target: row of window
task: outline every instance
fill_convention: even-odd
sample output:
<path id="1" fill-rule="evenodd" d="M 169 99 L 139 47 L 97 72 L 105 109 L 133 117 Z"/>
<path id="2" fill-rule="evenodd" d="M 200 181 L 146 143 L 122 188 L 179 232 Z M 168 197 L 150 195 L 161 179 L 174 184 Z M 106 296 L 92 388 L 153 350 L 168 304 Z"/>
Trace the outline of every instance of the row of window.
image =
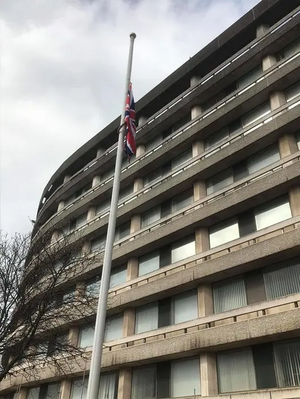
<path id="1" fill-rule="evenodd" d="M 292 217 L 290 205 L 288 198 L 284 196 L 267 203 L 241 214 L 212 226 L 209 229 L 209 237 L 210 249 L 239 238 L 273 225 Z M 180 261 L 196 254 L 195 240 L 195 236 L 188 236 L 183 239 L 174 242 L 157 250 L 153 251 L 138 258 L 138 276 L 142 276 L 169 265 Z M 127 270 L 126 265 L 122 265 L 112 269 L 110 284 L 111 288 L 126 282 Z M 87 293 L 92 295 L 99 293 L 100 275 L 86 281 Z M 92 251 L 104 249 L 105 241 L 105 235 L 92 242 Z M 65 293 L 67 301 L 71 295 L 75 296 L 75 286 Z M 157 207 L 154 213 L 153 210 L 146 213 L 148 220 L 154 217 Z M 80 252 L 74 254 L 70 262 L 75 260 L 81 256 Z M 58 262 L 56 266 L 61 267 L 61 262 Z M 170 204 L 174 204 L 173 199 Z"/>
<path id="2" fill-rule="evenodd" d="M 290 261 L 266 267 L 260 270 L 216 283 L 212 287 L 214 313 L 220 313 L 249 305 L 266 300 L 270 300 L 289 295 L 300 293 L 300 257 Z M 163 327 L 193 320 L 198 318 L 198 300 L 197 291 L 196 290 L 160 300 L 141 307 L 136 308 L 135 317 L 135 334 L 151 331 Z M 122 313 L 108 319 L 107 323 L 105 339 L 106 341 L 123 338 L 123 314 Z M 80 330 L 79 339 L 79 347 L 92 347 L 94 334 L 94 326 L 85 326 Z M 253 281 L 255 285 L 253 288 Z"/>
<path id="3" fill-rule="evenodd" d="M 275 388 L 296 387 L 300 385 L 300 340 L 293 340 L 257 345 L 236 350 L 220 352 L 216 354 L 217 381 L 219 393 L 243 392 L 260 389 Z M 132 369 L 131 394 L 131 399 L 150 399 L 184 397 L 197 395 L 201 395 L 200 356 L 136 367 Z M 99 398 L 116 399 L 118 391 L 118 371 L 101 375 L 99 391 Z M 52 383 L 28 389 L 27 399 L 42 399 L 46 398 L 59 399 L 60 389 L 60 383 Z M 72 383 L 70 399 L 86 399 L 88 378 L 73 379 Z M 214 380 L 209 382 L 213 384 Z"/>
<path id="4" fill-rule="evenodd" d="M 206 181 L 207 195 L 214 193 L 237 181 L 250 175 L 272 164 L 281 159 L 277 143 L 237 164 L 213 176 Z M 141 216 L 141 227 L 144 228 L 153 223 L 170 214 L 180 210 L 193 203 L 193 190 L 191 188 L 179 194 L 167 201 L 145 212 Z M 106 234 L 104 234 L 91 241 L 91 252 L 95 252 L 105 250 Z M 116 227 L 115 240 L 117 241 L 129 235 L 130 233 L 130 221 Z M 86 223 L 87 213 L 75 219 L 65 230 L 65 233 L 80 227 Z M 106 209 L 108 210 L 111 202 L 108 200 L 98 205 L 96 214 L 98 214 Z M 300 134 L 296 134 L 296 139 L 300 150 Z M 76 253 L 75 259 L 79 256 Z M 126 192 L 125 195 L 131 194 Z"/>
<path id="5" fill-rule="evenodd" d="M 271 112 L 270 103 L 266 102 L 252 110 L 243 116 L 211 135 L 204 141 L 205 149 L 207 150 L 226 140 L 238 130 L 247 126 Z M 171 170 L 175 169 L 192 157 L 192 152 L 191 149 L 184 152 L 169 162 L 144 177 L 144 186 L 153 183 L 169 173 Z M 64 228 L 63 233 L 66 234 L 81 226 L 86 223 L 87 214 L 83 214 L 71 222 Z M 287 102 L 291 101 L 300 94 L 300 81 L 286 90 L 285 94 Z M 76 198 L 91 188 L 91 184 L 89 184 L 70 197 L 65 201 L 65 205 L 70 203 Z M 260 169 L 260 164 L 256 164 L 254 159 L 249 159 L 249 163 L 248 174 L 254 173 L 256 170 Z M 96 214 L 98 214 L 109 208 L 110 204 L 110 200 L 108 199 L 97 206 Z M 121 200 L 132 193 L 133 187 L 129 186 L 120 192 L 120 200 Z M 233 178 L 231 170 L 227 170 L 222 177 L 218 177 L 227 182 L 231 181 Z M 278 158 L 278 154 L 273 153 L 273 161 L 271 155 L 270 163 L 274 162 L 274 160 Z M 208 193 L 211 193 L 210 186 L 211 182 L 209 180 L 208 185 Z M 108 177 L 113 176 L 113 170 L 111 170 Z M 256 69 L 252 78 L 257 77 Z M 179 123 L 186 123 L 185 119 Z M 263 163 L 264 155 L 261 155 Z M 106 173 L 103 177 L 107 178 Z"/>
<path id="6" fill-rule="evenodd" d="M 220 93 L 215 97 L 211 99 L 204 104 L 201 104 L 201 106 L 204 111 L 208 109 L 227 96 L 232 92 L 238 89 L 245 87 L 252 82 L 258 78 L 262 73 L 262 69 L 260 65 L 242 77 L 236 82 L 231 85 L 221 93 Z M 151 149 L 158 144 L 168 136 L 186 124 L 190 121 L 190 114 L 188 114 L 161 135 L 157 136 L 153 139 L 147 143 L 147 151 Z M 296 40 L 278 53 L 276 55 L 277 61 L 284 59 L 288 59 L 298 53 L 300 49 L 300 40 Z M 72 202 L 86 191 L 91 188 L 91 182 L 86 190 L 86 186 L 73 194 L 65 200 L 65 206 L 69 205 Z M 112 176 L 114 172 L 113 167 L 105 172 L 102 176 L 102 181 Z M 46 198 L 44 196 L 42 203 L 45 203 Z M 51 191 L 53 185 L 47 190 Z"/>

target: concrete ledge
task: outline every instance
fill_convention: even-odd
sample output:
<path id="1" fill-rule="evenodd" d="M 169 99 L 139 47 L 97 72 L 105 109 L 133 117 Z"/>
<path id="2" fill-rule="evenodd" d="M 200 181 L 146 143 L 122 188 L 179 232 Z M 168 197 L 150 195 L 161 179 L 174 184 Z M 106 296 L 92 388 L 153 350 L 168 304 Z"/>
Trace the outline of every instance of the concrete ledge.
<path id="1" fill-rule="evenodd" d="M 117 369 L 121 366 L 136 366 L 143 362 L 157 362 L 169 359 L 174 359 L 191 355 L 196 355 L 209 350 L 219 351 L 225 349 L 242 347 L 258 343 L 289 338 L 299 335 L 300 327 L 300 307 L 296 309 L 243 321 L 234 324 L 235 328 L 232 328 L 232 324 L 228 324 L 217 327 L 191 332 L 185 335 L 183 340 L 181 335 L 175 336 L 159 341 L 150 342 L 146 344 L 137 345 L 109 352 L 105 351 L 103 355 L 103 371 L 107 371 Z M 0 391 L 11 389 L 21 384 L 24 386 L 36 385 L 42 381 L 48 382 L 60 379 L 61 375 L 57 368 L 49 368 L 46 363 L 44 366 L 36 366 L 34 377 L 27 379 L 25 383 L 22 379 L 21 373 L 14 377 L 7 378 L 0 383 Z M 67 373 L 68 377 L 75 377 L 82 374 L 82 370 L 88 371 L 90 366 L 90 355 L 85 359 L 70 360 L 71 364 L 71 370 Z"/>

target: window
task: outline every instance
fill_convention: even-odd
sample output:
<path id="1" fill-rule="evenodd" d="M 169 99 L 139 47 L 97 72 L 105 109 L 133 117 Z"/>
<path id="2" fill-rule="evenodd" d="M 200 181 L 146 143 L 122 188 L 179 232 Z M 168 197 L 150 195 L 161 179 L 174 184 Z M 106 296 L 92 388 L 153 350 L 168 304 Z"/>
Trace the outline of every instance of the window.
<path id="1" fill-rule="evenodd" d="M 245 127 L 256 121 L 266 115 L 271 112 L 269 101 L 257 107 L 246 114 L 241 118 L 242 122 L 242 126 Z"/>
<path id="2" fill-rule="evenodd" d="M 33 387 L 35 388 L 31 388 L 28 390 L 27 399 L 39 399 L 40 387 Z"/>
<path id="3" fill-rule="evenodd" d="M 98 205 L 97 204 L 96 211 L 96 215 L 98 215 L 106 210 L 108 210 L 110 207 L 110 200 L 107 200 L 103 202 Z"/>
<path id="4" fill-rule="evenodd" d="M 130 234 L 130 222 L 127 222 L 117 227 L 115 233 L 115 241 L 118 241 L 122 239 Z"/>
<path id="5" fill-rule="evenodd" d="M 256 390 L 256 385 L 255 370 L 253 361 L 252 350 L 249 348 L 239 350 L 221 353 L 217 355 L 217 366 L 218 376 L 219 392 L 223 393 L 250 390 Z"/>
<path id="6" fill-rule="evenodd" d="M 122 313 L 115 316 L 113 316 L 107 319 L 106 323 L 105 338 L 105 342 L 121 338 L 123 335 L 123 313 Z"/>
<path id="7" fill-rule="evenodd" d="M 75 296 L 75 287 L 72 287 L 72 288 L 68 290 L 63 294 L 62 301 L 65 304 L 69 304 L 74 300 Z"/>
<path id="8" fill-rule="evenodd" d="M 90 347 L 93 345 L 94 331 L 94 326 L 85 326 L 81 328 L 79 334 L 79 341 L 78 346 L 81 348 L 85 348 Z"/>
<path id="9" fill-rule="evenodd" d="M 279 145 L 275 144 L 260 152 L 247 159 L 247 167 L 249 174 L 255 173 L 257 171 L 261 169 L 270 165 L 271 164 L 280 160 L 280 155 L 278 150 L 278 146 Z"/>
<path id="10" fill-rule="evenodd" d="M 99 395 L 98 396 L 99 399 L 117 399 L 117 388 L 118 382 L 117 373 L 108 373 L 106 374 L 101 374 L 100 379 Z M 70 399 L 86 399 L 88 382 L 88 378 L 84 378 L 84 380 L 81 378 L 72 381 L 72 383 Z"/>
<path id="11" fill-rule="evenodd" d="M 252 156 L 245 161 L 239 162 L 241 163 L 235 165 L 231 168 L 225 170 L 219 173 L 207 180 L 206 184 L 207 190 L 207 196 L 217 191 L 222 189 L 231 184 L 263 168 L 268 166 L 276 161 L 280 160 L 280 155 L 278 150 L 278 146 L 279 145 L 275 144 L 260 152 Z"/>
<path id="12" fill-rule="evenodd" d="M 48 398 L 55 399 L 59 399 L 60 397 L 60 384 L 54 383 L 52 384 L 48 384 L 47 389 L 46 397 Z"/>
<path id="13" fill-rule="evenodd" d="M 191 116 L 189 112 L 187 115 L 186 115 L 178 121 L 172 126 L 171 132 L 173 133 L 178 130 L 191 121 Z"/>
<path id="14" fill-rule="evenodd" d="M 282 266 L 272 267 L 266 268 L 263 275 L 267 299 L 273 299 L 284 296 L 300 293 L 300 259 L 290 261 L 288 265 Z"/>
<path id="15" fill-rule="evenodd" d="M 172 212 L 176 212 L 192 204 L 193 200 L 193 193 L 192 189 L 190 189 L 186 191 L 175 196 L 172 200 L 171 209 L 172 207 Z"/>
<path id="16" fill-rule="evenodd" d="M 225 141 L 225 139 L 229 138 L 229 130 L 228 126 L 225 126 L 225 127 L 221 129 L 207 138 L 206 138 L 204 142 L 205 150 L 207 150 L 222 142 L 223 141 Z"/>
<path id="17" fill-rule="evenodd" d="M 274 343 L 274 355 L 275 367 L 277 378 L 277 383 L 279 387 L 294 387 L 300 385 L 300 341 L 295 341 L 293 342 L 288 342 Z"/>
<path id="18" fill-rule="evenodd" d="M 179 241 L 172 245 L 171 258 L 171 262 L 174 263 L 191 256 L 195 255 L 195 241 L 194 237 L 188 237 L 184 239 Z"/>
<path id="19" fill-rule="evenodd" d="M 113 167 L 104 172 L 101 176 L 101 180 L 104 181 L 108 179 L 114 175 L 114 169 Z"/>
<path id="20" fill-rule="evenodd" d="M 101 251 L 105 249 L 106 237 L 106 235 L 103 235 L 91 241 L 91 252 L 96 252 Z"/>
<path id="21" fill-rule="evenodd" d="M 245 283 L 243 277 L 239 277 L 230 279 L 220 282 L 214 284 L 213 287 L 214 313 L 219 313 L 242 307 L 247 305 L 247 300 Z"/>
<path id="22" fill-rule="evenodd" d="M 158 303 L 156 302 L 136 309 L 135 331 L 136 334 L 154 330 L 158 328 Z"/>
<path id="23" fill-rule="evenodd" d="M 279 61 L 281 59 L 286 59 L 291 57 L 300 51 L 300 40 L 298 39 L 289 45 L 279 53 L 277 57 Z"/>
<path id="24" fill-rule="evenodd" d="M 119 201 L 121 201 L 125 198 L 132 194 L 133 190 L 133 186 L 131 185 L 129 186 L 128 186 L 120 191 L 119 196 Z"/>
<path id="25" fill-rule="evenodd" d="M 267 227 L 285 220 L 292 217 L 291 212 L 289 201 L 284 197 L 283 197 L 259 207 L 255 211 L 255 219 L 257 230 L 260 230 Z"/>
<path id="26" fill-rule="evenodd" d="M 210 248 L 213 248 L 233 240 L 239 238 L 239 231 L 238 220 L 236 219 L 232 219 L 227 221 L 219 223 L 211 228 L 210 229 L 209 240 L 210 238 Z"/>
<path id="27" fill-rule="evenodd" d="M 198 317 L 198 305 L 197 294 L 195 290 L 190 292 L 186 293 L 175 296 L 172 299 L 172 324 L 176 324 L 199 318 Z"/>
<path id="28" fill-rule="evenodd" d="M 191 149 L 189 150 L 184 152 L 172 160 L 172 169 L 174 169 L 178 167 L 185 162 L 192 158 L 192 153 Z"/>
<path id="29" fill-rule="evenodd" d="M 146 150 L 149 151 L 159 145 L 162 141 L 162 137 L 163 136 L 159 135 L 155 137 L 146 144 Z"/>
<path id="30" fill-rule="evenodd" d="M 144 186 L 145 186 L 152 183 L 157 180 L 161 178 L 163 174 L 162 175 L 162 170 L 163 169 L 159 168 L 150 173 L 146 176 L 145 175 L 144 182 Z"/>
<path id="31" fill-rule="evenodd" d="M 237 82 L 237 88 L 240 89 L 241 89 L 247 86 L 251 83 L 258 79 L 262 74 L 262 68 L 263 67 L 259 66 L 240 78 Z"/>
<path id="32" fill-rule="evenodd" d="M 64 206 L 68 206 L 70 204 L 77 198 L 81 196 L 86 192 L 91 189 L 92 185 L 91 181 L 89 184 L 88 184 L 84 187 L 77 191 L 77 192 L 66 199 L 65 198 L 64 205 Z"/>
<path id="33" fill-rule="evenodd" d="M 193 359 L 189 359 L 171 362 L 171 397 L 193 396 L 201 394 L 200 387 L 200 365 L 199 358 L 195 358 Z"/>
<path id="34" fill-rule="evenodd" d="M 125 282 L 126 280 L 127 273 L 127 269 L 126 265 L 122 265 L 122 266 L 115 268 L 113 268 L 111 272 L 110 283 L 110 288 L 112 288 L 116 286 Z"/>
<path id="35" fill-rule="evenodd" d="M 206 186 L 207 188 L 207 195 L 209 195 L 219 190 L 220 190 L 234 182 L 233 172 L 234 171 L 230 168 L 218 174 L 207 180 Z"/>
<path id="36" fill-rule="evenodd" d="M 139 258 L 139 276 L 141 276 L 156 270 L 159 269 L 160 265 L 160 258 L 159 251 L 155 251 L 143 256 Z"/>
<path id="37" fill-rule="evenodd" d="M 97 276 L 93 278 L 88 280 L 86 283 L 86 294 L 89 296 L 94 297 L 98 297 L 99 295 L 100 286 L 101 282 L 101 277 L 99 276 Z"/>
<path id="38" fill-rule="evenodd" d="M 132 378 L 131 399 L 157 399 L 157 387 L 156 366 L 149 366 L 136 368 L 133 369 Z"/>
<path id="39" fill-rule="evenodd" d="M 80 260 L 82 256 L 82 252 L 81 250 L 77 250 L 71 253 L 67 263 L 68 266 L 78 261 L 79 261 L 79 258 Z"/>
<path id="40" fill-rule="evenodd" d="M 298 96 L 299 96 L 300 92 L 300 82 L 297 82 L 296 84 L 290 87 L 285 91 L 286 99 L 287 102 L 291 101 Z"/>
<path id="41" fill-rule="evenodd" d="M 158 206 L 142 214 L 142 228 L 143 228 L 157 221 L 161 218 L 161 208 L 162 207 Z"/>
<path id="42" fill-rule="evenodd" d="M 70 229 L 71 231 L 76 229 L 82 226 L 86 223 L 87 217 L 87 213 L 85 213 L 74 220 L 70 225 Z"/>

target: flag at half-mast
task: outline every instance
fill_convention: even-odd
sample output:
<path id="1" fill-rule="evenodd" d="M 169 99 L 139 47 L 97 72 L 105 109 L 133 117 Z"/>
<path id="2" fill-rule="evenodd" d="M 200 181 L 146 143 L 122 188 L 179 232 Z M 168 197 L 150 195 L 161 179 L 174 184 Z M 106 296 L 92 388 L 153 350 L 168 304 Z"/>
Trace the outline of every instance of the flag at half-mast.
<path id="1" fill-rule="evenodd" d="M 125 139 L 124 150 L 128 157 L 129 158 L 136 153 L 136 147 L 135 138 L 136 133 L 135 110 L 135 106 L 133 94 L 132 89 L 132 85 L 130 82 L 127 94 L 125 108 Z"/>

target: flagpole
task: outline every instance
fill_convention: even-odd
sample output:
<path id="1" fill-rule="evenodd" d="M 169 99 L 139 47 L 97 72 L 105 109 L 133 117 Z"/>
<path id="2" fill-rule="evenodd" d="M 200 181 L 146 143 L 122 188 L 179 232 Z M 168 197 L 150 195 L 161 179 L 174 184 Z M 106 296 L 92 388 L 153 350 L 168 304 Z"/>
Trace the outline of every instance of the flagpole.
<path id="1" fill-rule="evenodd" d="M 122 158 L 124 143 L 124 135 L 125 127 L 124 123 L 125 104 L 131 76 L 133 53 L 134 41 L 136 37 L 136 33 L 130 33 L 130 43 L 125 88 L 125 94 L 123 100 L 123 104 L 120 123 L 116 161 L 110 211 L 108 225 L 107 236 L 103 264 L 99 296 L 95 327 L 95 331 L 93 345 L 89 376 L 87 394 L 87 399 L 98 399 L 101 369 L 102 353 L 105 331 L 107 302 L 110 280 L 112 257 L 114 239 L 115 231 L 120 182 Z"/>

